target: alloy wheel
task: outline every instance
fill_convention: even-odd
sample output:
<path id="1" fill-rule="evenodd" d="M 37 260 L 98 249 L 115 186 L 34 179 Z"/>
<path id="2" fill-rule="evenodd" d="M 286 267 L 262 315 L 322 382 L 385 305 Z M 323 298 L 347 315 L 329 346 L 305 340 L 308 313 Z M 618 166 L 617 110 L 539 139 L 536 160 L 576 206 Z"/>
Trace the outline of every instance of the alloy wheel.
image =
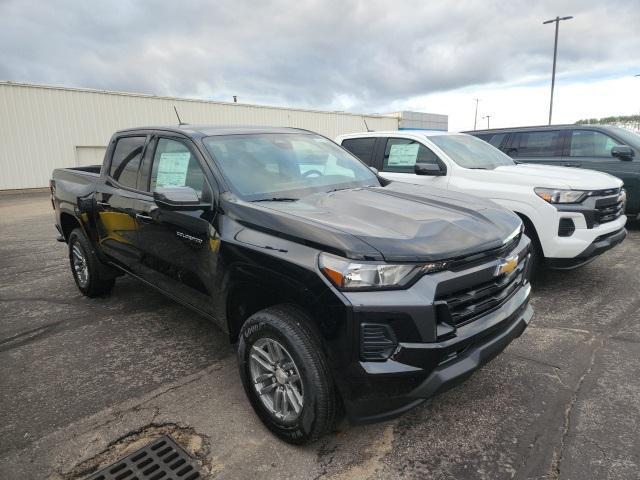
<path id="1" fill-rule="evenodd" d="M 275 419 L 285 422 L 292 422 L 298 418 L 304 405 L 304 395 L 302 381 L 297 367 L 288 351 L 276 340 L 269 338 L 260 338 L 251 347 L 249 363 L 253 385 L 263 405 Z"/>
<path id="2" fill-rule="evenodd" d="M 83 251 L 77 243 L 74 243 L 72 247 L 72 263 L 75 274 L 78 281 L 80 285 L 84 288 L 88 285 L 89 279 L 89 272 L 88 263 L 85 256 Z"/>

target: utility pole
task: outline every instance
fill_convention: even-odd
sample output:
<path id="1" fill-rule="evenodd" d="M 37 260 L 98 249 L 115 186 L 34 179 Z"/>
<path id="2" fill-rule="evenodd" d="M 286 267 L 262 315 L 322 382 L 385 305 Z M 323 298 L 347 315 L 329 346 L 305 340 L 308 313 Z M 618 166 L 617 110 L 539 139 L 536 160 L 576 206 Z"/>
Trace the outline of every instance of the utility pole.
<path id="1" fill-rule="evenodd" d="M 640 119 L 639 117 L 637 124 L 637 129 L 640 133 Z M 636 74 L 635 77 L 640 77 L 640 74 Z M 640 118 L 640 115 L 639 116 Z"/>
<path id="2" fill-rule="evenodd" d="M 487 129 L 490 129 L 490 119 L 492 115 L 487 115 L 482 117 L 484 120 L 486 117 L 487 123 Z"/>
<path id="3" fill-rule="evenodd" d="M 573 18 L 573 16 L 569 16 L 561 17 L 558 16 L 554 19 L 548 20 L 543 22 L 543 24 L 549 24 L 555 22 L 555 35 L 554 48 L 553 63 L 552 74 L 551 91 L 549 113 L 549 125 L 551 125 L 552 121 L 553 97 L 554 93 L 555 77 L 556 70 L 557 48 L 558 40 L 559 22 L 564 20 L 568 20 Z"/>
<path id="4" fill-rule="evenodd" d="M 473 129 L 474 131 L 476 130 L 477 122 L 477 115 L 479 99 L 478 98 L 474 98 L 476 104 L 475 107 L 474 123 L 474 127 Z"/>

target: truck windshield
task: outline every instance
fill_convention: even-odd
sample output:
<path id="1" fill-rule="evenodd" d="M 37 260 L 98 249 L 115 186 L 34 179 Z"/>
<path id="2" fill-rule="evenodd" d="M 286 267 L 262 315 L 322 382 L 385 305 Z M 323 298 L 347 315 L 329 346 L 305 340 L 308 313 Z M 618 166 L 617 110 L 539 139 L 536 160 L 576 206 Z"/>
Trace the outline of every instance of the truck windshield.
<path id="1" fill-rule="evenodd" d="M 514 165 L 515 162 L 508 156 L 484 141 L 469 135 L 434 135 L 427 138 L 440 148 L 455 162 L 462 167 L 472 169 L 483 169 L 492 170 L 499 166 Z"/>
<path id="2" fill-rule="evenodd" d="M 635 147 L 636 148 L 640 147 L 640 134 L 639 134 L 628 129 L 615 126 L 612 126 L 613 131 L 625 142 L 627 146 Z"/>
<path id="3" fill-rule="evenodd" d="M 292 201 L 314 193 L 367 186 L 380 186 L 377 177 L 368 167 L 332 142 L 318 135 L 298 133 L 265 133 L 261 134 L 244 134 L 206 137 L 203 142 L 230 185 L 232 191 L 244 200 L 253 201 L 283 200 Z"/>

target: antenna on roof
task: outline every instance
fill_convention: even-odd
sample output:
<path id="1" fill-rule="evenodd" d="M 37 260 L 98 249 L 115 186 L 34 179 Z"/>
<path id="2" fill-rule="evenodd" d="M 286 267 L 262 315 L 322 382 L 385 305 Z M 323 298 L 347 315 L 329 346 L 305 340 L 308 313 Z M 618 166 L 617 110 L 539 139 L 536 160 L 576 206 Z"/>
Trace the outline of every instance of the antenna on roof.
<path id="1" fill-rule="evenodd" d="M 369 128 L 365 118 L 364 115 L 361 115 L 362 120 L 365 125 L 367 132 L 371 132 L 372 130 Z"/>
<path id="2" fill-rule="evenodd" d="M 174 106 L 174 110 L 176 114 L 179 124 L 179 126 L 185 125 L 189 125 L 187 123 L 183 123 L 180 118 L 179 114 L 175 105 Z"/>

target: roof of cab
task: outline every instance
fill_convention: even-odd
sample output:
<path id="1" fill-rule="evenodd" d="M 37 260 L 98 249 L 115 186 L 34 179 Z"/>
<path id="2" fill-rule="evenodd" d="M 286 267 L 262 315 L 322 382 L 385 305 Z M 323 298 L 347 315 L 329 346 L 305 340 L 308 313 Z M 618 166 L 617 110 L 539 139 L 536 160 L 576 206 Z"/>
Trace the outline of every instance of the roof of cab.
<path id="1" fill-rule="evenodd" d="M 339 135 L 338 138 L 352 138 L 372 136 L 394 136 L 396 137 L 404 135 L 440 136 L 457 135 L 460 133 L 456 132 L 452 132 L 441 130 L 415 129 L 406 129 L 404 130 L 376 131 L 351 133 Z"/>
<path id="2" fill-rule="evenodd" d="M 249 126 L 226 126 L 204 125 L 194 125 L 184 124 L 177 126 L 146 126 L 119 130 L 117 133 L 127 133 L 152 130 L 178 133 L 192 137 L 200 137 L 224 135 L 257 134 L 272 134 L 293 133 L 312 134 L 312 131 L 297 128 L 281 127 Z"/>
<path id="3" fill-rule="evenodd" d="M 470 131 L 464 131 L 463 133 L 473 134 L 506 133 L 525 131 L 540 131 L 551 130 L 566 129 L 599 130 L 608 131 L 615 130 L 616 126 L 595 124 L 558 124 L 554 125 L 543 125 L 533 126 L 511 127 L 488 129 L 481 129 Z"/>

